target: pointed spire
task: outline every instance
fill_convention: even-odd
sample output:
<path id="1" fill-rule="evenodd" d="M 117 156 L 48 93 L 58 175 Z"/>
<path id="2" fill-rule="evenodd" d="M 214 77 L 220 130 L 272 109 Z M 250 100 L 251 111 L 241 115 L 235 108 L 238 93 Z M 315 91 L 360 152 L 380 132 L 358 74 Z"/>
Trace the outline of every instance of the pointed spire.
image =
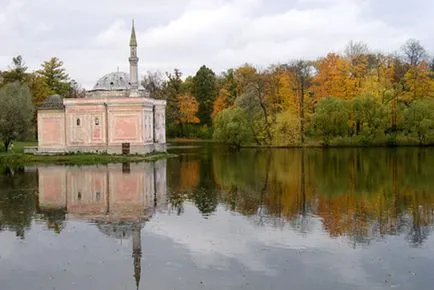
<path id="1" fill-rule="evenodd" d="M 133 245 L 133 253 L 134 275 L 137 290 L 139 289 L 141 274 L 141 259 L 142 255 L 141 240 L 141 224 L 139 223 L 135 223 L 133 227 L 133 235 L 132 239 Z"/>
<path id="2" fill-rule="evenodd" d="M 132 21 L 132 27 L 130 39 L 130 46 L 137 46 L 136 36 L 135 32 L 134 19 Z"/>

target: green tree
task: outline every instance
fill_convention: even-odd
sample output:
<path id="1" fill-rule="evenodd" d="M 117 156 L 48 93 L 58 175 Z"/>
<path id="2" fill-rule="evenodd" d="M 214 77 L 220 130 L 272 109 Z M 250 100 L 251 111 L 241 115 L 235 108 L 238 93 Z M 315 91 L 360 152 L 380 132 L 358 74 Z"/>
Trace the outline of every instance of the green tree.
<path id="1" fill-rule="evenodd" d="M 163 86 L 164 94 L 167 99 L 166 116 L 168 131 L 168 136 L 176 136 L 179 130 L 178 129 L 180 122 L 180 111 L 178 105 L 178 96 L 182 95 L 183 91 L 183 82 L 181 78 L 182 74 L 178 69 L 174 69 L 174 73 L 166 73 L 167 79 Z"/>
<path id="2" fill-rule="evenodd" d="M 9 69 L 9 70 L 2 73 L 2 83 L 4 84 L 17 81 L 23 83 L 27 82 L 28 78 L 27 67 L 24 62 L 22 58 L 22 56 L 18 55 L 17 57 L 13 57 L 12 61 L 13 65 Z M 2 85 L 0 82 L 0 86 Z"/>
<path id="3" fill-rule="evenodd" d="M 211 117 L 213 109 L 213 105 L 217 94 L 216 85 L 216 77 L 214 72 L 209 68 L 203 65 L 197 72 L 193 80 L 193 93 L 199 103 L 199 107 L 198 116 L 202 124 L 209 126 L 213 125 L 212 124 L 212 119 Z"/>
<path id="4" fill-rule="evenodd" d="M 258 82 L 257 85 L 254 84 L 246 86 L 245 92 L 238 96 L 235 101 L 235 105 L 239 107 L 243 110 L 245 118 L 247 119 L 247 125 L 250 129 L 253 135 L 255 141 L 257 145 L 270 144 L 272 140 L 271 131 L 271 125 L 269 119 L 267 108 L 265 104 L 265 85 L 263 85 L 263 82 Z"/>
<path id="5" fill-rule="evenodd" d="M 434 101 L 431 99 L 424 99 L 422 100 L 417 100 L 412 102 L 409 106 L 404 112 L 404 123 L 405 128 L 408 133 L 413 133 L 417 135 L 420 145 L 425 144 L 427 136 L 431 133 L 434 128 Z"/>
<path id="6" fill-rule="evenodd" d="M 34 109 L 30 91 L 27 85 L 23 85 L 18 82 L 8 83 L 0 89 L 0 138 L 3 142 L 5 151 L 7 151 L 11 142 L 17 139 L 24 139 L 30 134 Z"/>
<path id="7" fill-rule="evenodd" d="M 216 140 L 224 142 L 232 146 L 240 146 L 249 143 L 253 141 L 253 135 L 250 129 L 249 123 L 244 110 L 237 106 L 235 106 L 224 110 L 217 115 L 215 122 L 213 138 Z"/>
<path id="8" fill-rule="evenodd" d="M 276 120 L 273 124 L 272 129 L 273 141 L 275 145 L 285 145 L 283 146 L 291 145 L 295 145 L 301 141 L 300 134 L 301 132 L 300 127 L 301 125 L 296 115 L 289 110 L 276 114 Z"/>
<path id="9" fill-rule="evenodd" d="M 237 86 L 238 86 L 237 82 L 235 78 L 235 73 L 234 69 L 228 69 L 227 71 L 222 73 L 222 74 L 217 80 L 217 85 L 220 89 L 224 88 L 227 92 L 228 99 L 228 103 L 231 105 L 233 104 L 237 96 Z"/>
<path id="10" fill-rule="evenodd" d="M 322 137 L 324 145 L 328 146 L 330 142 L 333 137 L 341 136 L 345 136 L 347 134 L 349 126 L 348 127 L 349 112 L 345 101 L 334 97 L 327 97 L 322 99 L 318 102 L 312 122 L 316 135 Z"/>
<path id="11" fill-rule="evenodd" d="M 268 71 L 257 73 L 256 72 L 244 80 L 245 84 L 240 94 L 235 101 L 235 104 L 242 108 L 245 112 L 257 144 L 271 144 L 273 140 L 272 132 L 272 126 L 275 121 L 275 116 L 272 109 L 273 105 L 272 97 L 270 99 L 270 91 L 272 91 L 272 82 L 271 77 Z"/>
<path id="12" fill-rule="evenodd" d="M 68 97 L 70 96 L 71 88 L 71 84 L 69 80 L 69 76 L 66 72 L 65 68 L 63 66 L 63 61 L 62 61 L 55 57 L 51 57 L 48 61 L 44 61 L 41 66 L 42 66 L 42 70 L 36 72 L 41 75 L 48 86 L 53 93 Z"/>
<path id="13" fill-rule="evenodd" d="M 355 115 L 357 124 L 360 124 L 361 130 L 363 137 L 363 142 L 369 142 L 373 140 L 379 134 L 383 132 L 387 123 L 387 118 L 388 114 L 386 109 L 384 105 L 378 102 L 371 96 L 361 96 L 363 97 L 358 97 L 353 100 L 353 108 Z"/>

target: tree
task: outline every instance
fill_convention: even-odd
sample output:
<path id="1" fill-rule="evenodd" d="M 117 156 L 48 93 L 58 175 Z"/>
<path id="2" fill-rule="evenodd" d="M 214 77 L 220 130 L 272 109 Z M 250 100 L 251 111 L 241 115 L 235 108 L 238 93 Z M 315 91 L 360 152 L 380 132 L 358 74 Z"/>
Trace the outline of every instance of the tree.
<path id="1" fill-rule="evenodd" d="M 425 61 L 427 57 L 427 53 L 425 49 L 418 40 L 414 39 L 410 39 L 402 46 L 402 50 L 404 61 L 405 61 L 411 66 L 416 66 L 420 64 L 424 59 Z"/>
<path id="2" fill-rule="evenodd" d="M 417 66 L 411 66 L 405 74 L 402 80 L 404 87 L 405 91 L 403 95 L 403 101 L 409 103 L 414 100 L 422 98 L 427 97 L 433 96 L 433 85 L 432 81 L 430 77 L 430 70 L 427 62 L 421 61 Z"/>
<path id="3" fill-rule="evenodd" d="M 28 77 L 28 73 L 26 73 L 27 69 L 21 55 L 16 56 L 18 57 L 13 57 L 12 62 L 13 64 L 11 68 L 10 66 L 8 71 L 2 73 L 3 82 L 4 84 L 9 83 L 11 83 L 17 81 L 23 83 L 27 81 Z"/>
<path id="4" fill-rule="evenodd" d="M 313 88 L 314 95 L 317 100 L 326 97 L 332 96 L 343 99 L 350 99 L 353 95 L 353 91 L 348 88 L 354 87 L 349 79 L 350 71 L 350 64 L 348 60 L 334 53 L 330 53 L 325 57 L 316 62 L 315 66 L 317 72 L 313 80 Z"/>
<path id="5" fill-rule="evenodd" d="M 235 95 L 239 96 L 244 92 L 246 88 L 250 83 L 256 76 L 257 74 L 257 69 L 252 66 L 248 64 L 244 64 L 244 65 L 238 68 L 234 71 L 234 78 L 236 82 L 237 86 L 237 94 Z"/>
<path id="6" fill-rule="evenodd" d="M 369 142 L 373 140 L 378 134 L 384 132 L 385 127 L 387 122 L 387 111 L 384 105 L 376 101 L 373 97 L 368 95 L 368 96 L 357 97 L 357 98 L 353 100 L 353 110 L 354 110 L 357 123 L 360 124 L 364 142 Z"/>
<path id="7" fill-rule="evenodd" d="M 356 42 L 350 41 L 345 50 L 345 55 L 347 60 L 349 64 L 349 72 L 347 84 L 351 86 L 347 88 L 352 96 L 353 97 L 357 96 L 360 92 L 360 91 L 369 72 L 369 50 L 367 44 L 360 42 Z"/>
<path id="8" fill-rule="evenodd" d="M 228 71 L 223 73 L 222 76 L 217 79 L 218 93 L 216 98 L 213 104 L 212 119 L 214 120 L 218 114 L 223 110 L 233 105 L 238 95 L 237 92 L 237 87 L 238 85 L 235 79 L 235 74 L 233 69 L 229 69 Z"/>
<path id="9" fill-rule="evenodd" d="M 357 59 L 359 57 L 365 55 L 367 55 L 369 51 L 367 44 L 363 42 L 356 42 L 350 41 L 346 47 L 345 48 L 344 53 L 346 57 L 352 61 Z"/>
<path id="10" fill-rule="evenodd" d="M 210 126 L 212 125 L 212 121 L 211 117 L 213 109 L 213 104 L 215 100 L 217 94 L 216 87 L 216 77 L 214 72 L 209 68 L 204 65 L 199 68 L 199 69 L 193 79 L 193 86 L 192 91 L 195 97 L 199 103 L 199 107 L 198 116 L 202 124 Z"/>
<path id="11" fill-rule="evenodd" d="M 42 77 L 36 74 L 33 73 L 29 75 L 29 80 L 28 82 L 32 97 L 32 103 L 36 106 L 41 104 L 45 99 L 45 98 L 53 93 L 48 86 Z"/>
<path id="12" fill-rule="evenodd" d="M 18 82 L 8 83 L 0 89 L 0 138 L 3 142 L 5 151 L 7 151 L 10 145 L 13 140 L 26 138 L 30 133 L 33 116 L 34 108 L 29 88 L 25 85 L 23 85 Z"/>
<path id="13" fill-rule="evenodd" d="M 269 85 L 268 75 L 264 72 L 263 73 L 257 74 L 247 83 L 243 93 L 236 99 L 235 104 L 243 109 L 249 122 L 248 123 L 252 130 L 257 144 L 271 144 L 272 140 L 271 128 L 272 124 L 271 119 L 271 115 L 268 108 L 267 96 Z"/>
<path id="14" fill-rule="evenodd" d="M 214 120 L 219 113 L 230 106 L 230 102 L 229 99 L 230 99 L 228 90 L 224 87 L 219 90 L 219 93 L 217 97 L 214 102 L 213 106 L 212 119 Z"/>
<path id="15" fill-rule="evenodd" d="M 328 146 L 330 142 L 333 137 L 341 136 L 345 136 L 348 131 L 348 125 L 349 113 L 345 101 L 334 97 L 326 97 L 318 102 L 313 119 L 313 125 L 316 135 L 322 137 L 324 145 Z"/>
<path id="16" fill-rule="evenodd" d="M 86 94 L 86 93 L 85 89 L 82 88 L 79 83 L 74 80 L 71 80 L 69 84 L 69 93 L 64 97 L 73 98 L 84 98 Z"/>
<path id="17" fill-rule="evenodd" d="M 300 140 L 303 145 L 304 140 L 305 116 L 304 118 L 305 112 L 305 96 L 306 92 L 311 80 L 312 66 L 311 62 L 306 61 L 302 60 L 296 60 L 291 64 L 290 69 L 293 72 L 295 83 L 294 87 L 299 100 L 299 106 L 300 136 Z"/>
<path id="18" fill-rule="evenodd" d="M 300 135 L 301 133 L 300 126 L 301 124 L 297 115 L 292 111 L 284 111 L 276 115 L 276 120 L 272 127 L 273 140 L 274 144 L 287 146 L 288 145 L 294 145 L 301 141 Z"/>
<path id="19" fill-rule="evenodd" d="M 71 85 L 69 81 L 69 76 L 66 72 L 65 68 L 63 68 L 63 62 L 55 57 L 51 57 L 48 61 L 44 61 L 41 66 L 42 66 L 42 70 L 36 72 L 41 75 L 48 86 L 53 93 L 58 94 L 64 96 L 68 96 L 70 92 Z"/>
<path id="20" fill-rule="evenodd" d="M 220 79 L 220 83 L 221 81 L 220 87 L 222 87 L 226 89 L 229 103 L 231 105 L 233 104 L 237 96 L 238 96 L 237 91 L 237 82 L 235 78 L 235 71 L 232 69 L 230 69 L 223 73 L 221 78 Z"/>
<path id="21" fill-rule="evenodd" d="M 406 131 L 409 133 L 415 133 L 418 138 L 420 146 L 421 145 L 425 144 L 427 136 L 431 133 L 434 128 L 434 101 L 431 99 L 426 99 L 422 100 L 417 100 L 411 103 L 408 108 L 404 112 L 404 120 Z"/>
<path id="22" fill-rule="evenodd" d="M 179 113 L 180 113 L 178 120 L 179 120 L 181 127 L 183 124 L 190 123 L 195 124 L 200 122 L 199 118 L 196 115 L 199 106 L 197 100 L 192 95 L 188 93 L 184 93 L 184 94 L 178 96 L 177 100 L 178 102 Z"/>
<path id="23" fill-rule="evenodd" d="M 162 74 L 159 72 L 151 72 L 149 70 L 142 81 L 142 86 L 143 86 L 150 97 L 156 99 L 165 99 L 166 97 L 164 94 L 164 80 Z"/>
<path id="24" fill-rule="evenodd" d="M 433 72 L 434 74 L 434 58 L 433 58 L 430 63 L 429 66 L 431 74 L 431 77 L 434 77 Z"/>
<path id="25" fill-rule="evenodd" d="M 237 106 L 233 106 L 235 107 L 228 108 L 219 113 L 216 118 L 215 122 L 213 138 L 216 140 L 227 143 L 229 145 L 238 147 L 244 144 L 247 144 L 253 141 L 253 135 L 249 125 L 244 110 Z"/>
<path id="26" fill-rule="evenodd" d="M 183 93 L 183 82 L 181 78 L 182 74 L 178 69 L 174 69 L 174 73 L 166 73 L 167 79 L 168 79 L 164 84 L 163 88 L 164 94 L 167 98 L 166 117 L 169 134 L 174 135 L 172 134 L 176 133 L 171 131 L 176 129 L 180 123 L 179 117 L 180 113 L 178 105 L 178 96 Z"/>

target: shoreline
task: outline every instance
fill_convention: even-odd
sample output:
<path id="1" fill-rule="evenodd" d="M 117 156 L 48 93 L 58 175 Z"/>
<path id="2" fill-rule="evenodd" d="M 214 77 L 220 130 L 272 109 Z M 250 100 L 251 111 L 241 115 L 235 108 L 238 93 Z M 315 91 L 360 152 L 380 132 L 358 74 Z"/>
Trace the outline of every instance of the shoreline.
<path id="1" fill-rule="evenodd" d="M 23 166 L 33 164 L 44 164 L 67 165 L 95 165 L 99 164 L 122 163 L 155 162 L 153 161 L 178 157 L 178 155 L 165 152 L 156 152 L 142 155 L 139 154 L 129 155 L 107 154 L 103 153 L 98 154 L 96 153 L 81 153 L 67 154 L 45 155 L 37 155 L 22 153 L 0 153 L 0 167 L 17 166 Z"/>
<path id="2" fill-rule="evenodd" d="M 279 145 L 275 144 L 264 145 L 250 144 L 245 144 L 237 146 L 210 139 L 198 139 L 178 138 L 176 139 L 167 139 L 172 143 L 189 143 L 193 144 L 198 143 L 217 144 L 233 148 L 248 149 L 291 149 L 314 148 L 318 149 L 339 148 L 393 148 L 406 147 L 423 148 L 434 147 L 434 142 L 431 140 L 425 144 L 420 144 L 415 139 L 407 138 L 401 138 L 392 143 L 385 140 L 379 140 L 368 143 L 357 142 L 360 140 L 344 140 L 343 142 L 335 141 L 328 145 L 323 144 L 318 140 L 309 140 L 304 144 Z"/>

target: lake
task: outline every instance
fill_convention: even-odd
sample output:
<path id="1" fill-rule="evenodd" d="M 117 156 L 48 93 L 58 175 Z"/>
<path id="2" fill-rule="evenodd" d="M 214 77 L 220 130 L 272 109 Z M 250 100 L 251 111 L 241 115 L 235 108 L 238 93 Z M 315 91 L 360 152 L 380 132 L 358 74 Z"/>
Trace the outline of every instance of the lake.
<path id="1" fill-rule="evenodd" d="M 432 234 L 434 222 L 434 148 L 308 149 L 277 149 L 267 150 L 245 149 L 236 152 L 214 144 L 179 143 L 168 151 L 179 154 L 178 158 L 149 163 L 90 166 L 31 166 L 24 168 L 2 168 L 0 173 L 0 290 L 39 289 L 248 289 L 432 289 L 434 282 L 434 239 Z"/>

